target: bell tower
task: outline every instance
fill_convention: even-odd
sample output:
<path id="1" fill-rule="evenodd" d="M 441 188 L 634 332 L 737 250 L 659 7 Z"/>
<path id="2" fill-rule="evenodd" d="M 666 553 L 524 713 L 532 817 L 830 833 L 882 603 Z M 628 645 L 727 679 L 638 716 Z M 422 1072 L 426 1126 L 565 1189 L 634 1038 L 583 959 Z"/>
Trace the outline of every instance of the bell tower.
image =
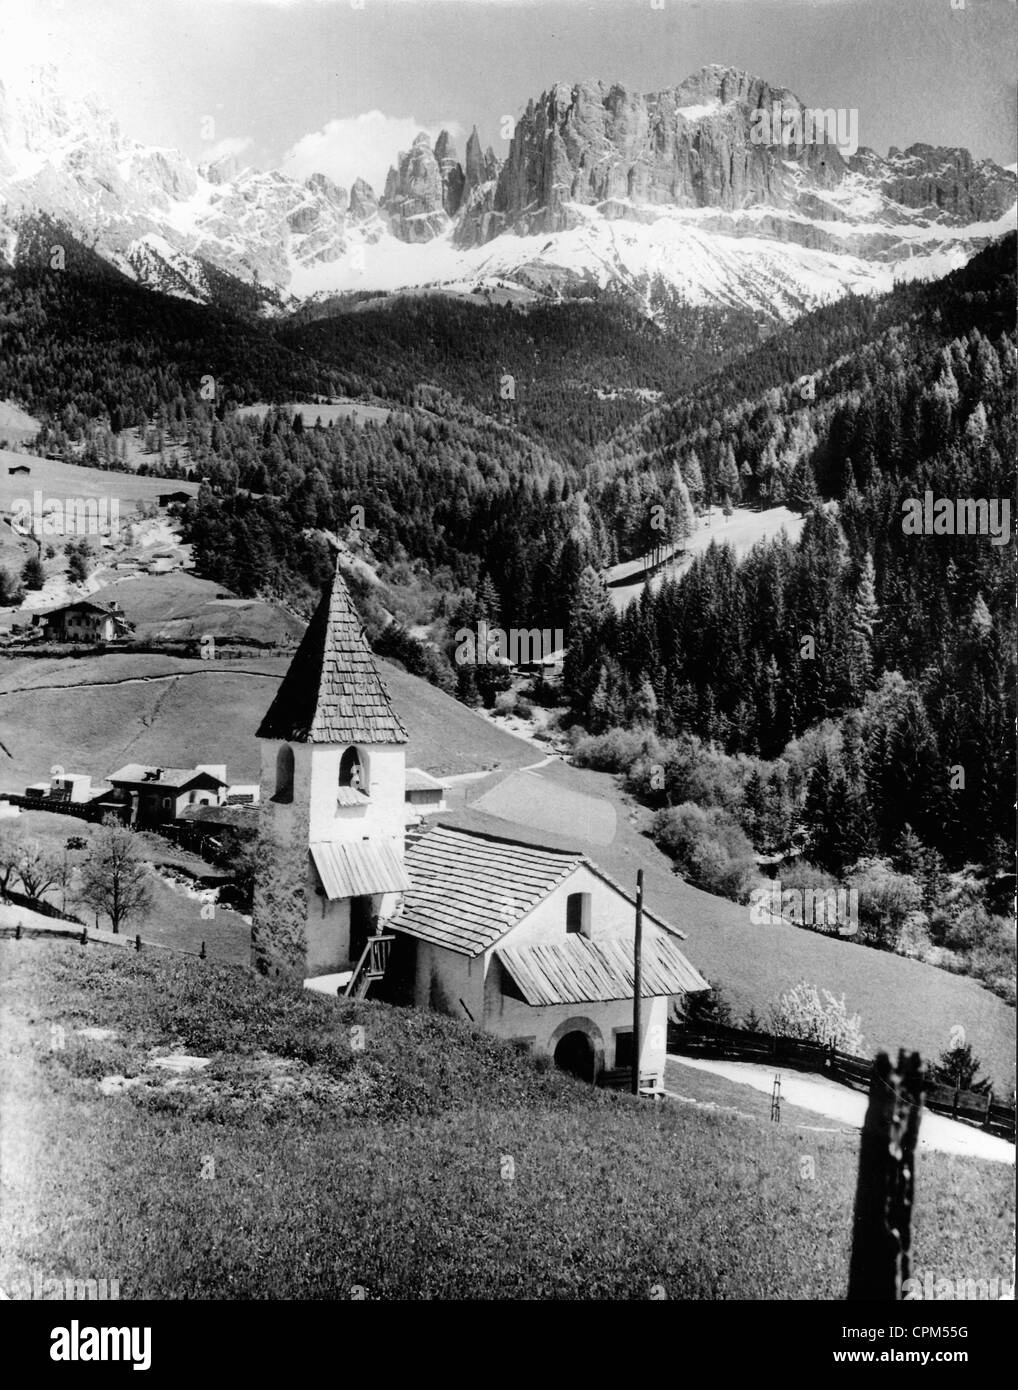
<path id="1" fill-rule="evenodd" d="M 394 914 L 409 883 L 404 867 L 406 731 L 394 710 L 337 565 L 330 590 L 323 597 L 257 734 L 261 742 L 261 832 L 264 857 L 256 883 L 252 935 L 252 962 L 264 973 L 300 978 L 354 969 L 369 935 Z"/>

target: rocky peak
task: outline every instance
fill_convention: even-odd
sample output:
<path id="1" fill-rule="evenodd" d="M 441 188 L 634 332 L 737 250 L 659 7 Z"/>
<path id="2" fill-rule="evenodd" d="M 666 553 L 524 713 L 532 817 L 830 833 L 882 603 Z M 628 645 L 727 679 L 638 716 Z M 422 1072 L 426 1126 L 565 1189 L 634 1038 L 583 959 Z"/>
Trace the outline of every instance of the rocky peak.
<path id="1" fill-rule="evenodd" d="M 322 173 L 316 172 L 309 176 L 305 182 L 305 186 L 309 192 L 318 196 L 342 213 L 347 210 L 348 202 L 348 196 L 346 190 Z"/>
<path id="2" fill-rule="evenodd" d="M 379 208 L 378 200 L 371 186 L 362 178 L 357 178 L 352 185 L 349 200 L 349 218 L 354 221 L 366 221 L 378 214 Z"/>
<path id="3" fill-rule="evenodd" d="M 458 210 L 463 190 L 463 172 L 455 157 L 448 132 L 442 131 L 433 152 L 430 137 L 423 131 L 414 140 L 409 152 L 400 152 L 397 165 L 389 169 L 381 205 L 389 217 L 390 230 L 402 240 L 410 242 L 427 241 L 445 229 L 448 218 Z"/>
<path id="4" fill-rule="evenodd" d="M 464 170 L 460 164 L 454 143 L 447 131 L 442 130 L 434 146 L 434 155 L 439 167 L 442 184 L 442 199 L 445 212 L 451 217 L 455 216 L 459 209 L 463 197 L 465 181 Z"/>

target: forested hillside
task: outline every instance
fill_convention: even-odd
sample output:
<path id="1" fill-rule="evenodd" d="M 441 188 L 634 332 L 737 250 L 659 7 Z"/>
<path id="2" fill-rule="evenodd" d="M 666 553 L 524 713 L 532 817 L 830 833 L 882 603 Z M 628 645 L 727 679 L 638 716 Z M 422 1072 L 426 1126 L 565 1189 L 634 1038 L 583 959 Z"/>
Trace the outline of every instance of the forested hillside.
<path id="1" fill-rule="evenodd" d="M 744 898 L 758 851 L 798 846 L 811 874 L 868 875 L 896 899 L 873 932 L 876 944 L 941 951 L 940 963 L 970 970 L 1007 995 L 1013 975 L 1001 916 L 1013 877 L 1014 656 L 1015 238 L 1008 237 L 941 282 L 905 284 L 883 298 L 844 298 L 760 342 L 756 326 L 663 305 L 655 323 L 610 297 L 522 310 L 423 296 L 300 322 L 257 323 L 140 290 L 81 253 L 63 272 L 27 267 L 0 276 L 0 393 L 43 416 L 49 449 L 88 436 L 112 459 L 124 426 L 156 423 L 188 447 L 189 468 L 207 481 L 183 518 L 200 573 L 246 596 L 271 595 L 307 612 L 330 567 L 328 536 L 338 537 L 384 581 L 358 590 L 370 634 L 393 657 L 473 699 L 494 687 L 449 666 L 455 628 L 482 618 L 502 626 L 564 628 L 569 649 L 564 686 L 581 759 L 620 771 L 657 815 L 654 832 L 693 880 Z M 682 542 L 706 508 L 783 504 L 805 514 L 802 541 L 762 543 L 744 559 L 715 546 L 620 614 L 609 603 L 601 575 L 609 564 Z M 1008 535 L 907 535 L 902 504 L 926 495 L 1008 501 Z M 341 392 L 393 403 L 385 421 L 318 423 L 313 405 L 241 419 L 233 402 L 304 400 Z M 201 397 L 204 375 L 215 377 L 215 401 Z M 945 875 L 969 873 L 947 893 Z"/>
<path id="2" fill-rule="evenodd" d="M 355 309 L 306 322 L 304 314 L 279 331 L 281 341 L 309 353 L 343 379 L 366 378 L 372 393 L 410 405 L 418 402 L 421 385 L 437 386 L 482 411 L 499 415 L 533 438 L 541 440 L 567 464 L 582 466 L 598 443 L 614 431 L 643 417 L 652 398 L 683 392 L 758 337 L 757 320 L 745 311 L 719 311 L 680 305 L 661 288 L 649 295 L 657 307 L 652 321 L 621 296 L 587 290 L 585 299 L 537 305 L 524 312 L 514 306 L 456 301 L 442 296 L 396 297 L 380 307 Z"/>

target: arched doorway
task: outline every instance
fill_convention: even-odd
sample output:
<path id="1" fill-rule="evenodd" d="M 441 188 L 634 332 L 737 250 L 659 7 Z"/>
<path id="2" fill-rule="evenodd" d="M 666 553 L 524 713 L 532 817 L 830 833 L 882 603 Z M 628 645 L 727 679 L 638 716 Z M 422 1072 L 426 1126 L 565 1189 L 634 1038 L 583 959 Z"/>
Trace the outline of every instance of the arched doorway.
<path id="1" fill-rule="evenodd" d="M 565 1034 L 559 1041 L 554 1052 L 554 1062 L 556 1067 L 586 1082 L 593 1083 L 596 1073 L 596 1057 L 593 1043 L 586 1032 L 577 1030 Z"/>

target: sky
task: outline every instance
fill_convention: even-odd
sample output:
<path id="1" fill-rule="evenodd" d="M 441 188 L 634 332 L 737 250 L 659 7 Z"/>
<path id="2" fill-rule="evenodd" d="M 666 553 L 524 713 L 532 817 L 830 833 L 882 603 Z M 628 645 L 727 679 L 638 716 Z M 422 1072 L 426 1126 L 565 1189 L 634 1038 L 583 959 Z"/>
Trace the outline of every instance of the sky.
<path id="1" fill-rule="evenodd" d="M 319 169 L 346 187 L 360 173 L 380 192 L 386 169 L 420 130 L 448 128 L 462 146 L 475 123 L 484 142 L 504 156 L 512 119 L 553 83 L 599 78 L 649 92 L 673 85 L 708 62 L 738 66 L 794 91 L 806 105 L 858 110 L 859 142 L 883 152 L 918 141 L 963 146 L 1006 165 L 1016 160 L 1018 13 L 1015 0 L 0 0 L 0 78 L 39 63 L 52 63 L 70 93 L 98 92 L 129 134 L 146 143 L 178 147 L 197 162 L 229 152 L 258 167 L 280 167 L 302 176 Z"/>

